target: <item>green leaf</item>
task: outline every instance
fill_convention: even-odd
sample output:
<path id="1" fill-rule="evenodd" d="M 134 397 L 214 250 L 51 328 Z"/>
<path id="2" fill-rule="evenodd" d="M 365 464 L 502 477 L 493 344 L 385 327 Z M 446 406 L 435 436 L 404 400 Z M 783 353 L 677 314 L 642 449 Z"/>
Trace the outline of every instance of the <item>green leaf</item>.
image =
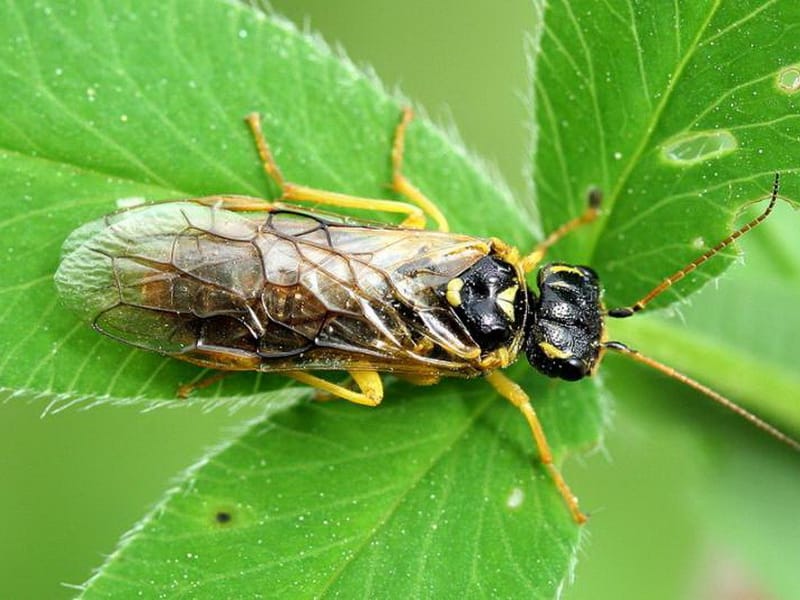
<path id="1" fill-rule="evenodd" d="M 724 237 L 746 218 L 735 218 L 742 205 L 767 196 L 774 171 L 782 172 L 781 196 L 798 199 L 798 94 L 790 79 L 797 71 L 800 49 L 792 40 L 800 9 L 797 3 L 780 0 L 773 2 L 548 2 L 535 83 L 539 131 L 534 173 L 545 231 L 579 213 L 588 188 L 595 186 L 605 190 L 604 219 L 590 236 L 573 235 L 553 250 L 553 256 L 588 263 L 600 272 L 609 306 L 627 306 Z M 649 376 L 613 357 L 606 361 L 609 389 L 630 395 L 632 405 L 650 397 L 663 408 L 626 431 L 645 439 L 624 448 L 648 456 L 641 447 L 654 446 L 652 454 L 670 456 L 663 468 L 660 455 L 633 476 L 617 474 L 625 483 L 615 495 L 613 479 L 600 475 L 602 498 L 611 498 L 609 517 L 592 528 L 597 551 L 577 577 L 595 572 L 587 581 L 579 581 L 576 598 L 675 597 L 667 589 L 687 591 L 687 582 L 708 579 L 708 564 L 698 560 L 700 541 L 717 546 L 721 537 L 739 547 L 717 550 L 711 559 L 748 556 L 747 564 L 765 580 L 754 588 L 786 593 L 791 568 L 778 557 L 793 555 L 792 528 L 773 528 L 773 521 L 790 522 L 798 491 L 791 484 L 797 464 L 795 455 L 777 465 L 765 439 L 747 460 L 709 460 L 697 442 L 688 450 L 673 442 L 688 430 L 719 443 L 721 456 L 745 454 L 741 437 L 767 438 L 762 432 L 738 429 L 726 439 L 723 424 L 730 420 L 708 401 L 655 374 Z M 800 327 L 796 308 L 800 279 L 791 252 L 797 250 L 797 213 L 781 211 L 745 241 L 752 251 L 758 238 L 770 261 L 747 261 L 746 281 L 722 281 L 720 294 L 709 288 L 683 312 L 687 322 L 655 314 L 609 324 L 611 335 L 721 391 L 796 436 L 798 387 L 795 346 Z M 652 309 L 685 298 L 722 271 L 731 261 L 715 258 L 654 301 Z M 656 426 L 672 413 L 678 435 L 664 439 Z M 708 413 L 704 420 L 680 410 L 680 396 Z M 773 234 L 776 225 L 785 225 L 793 234 L 783 240 Z M 614 453 L 615 468 L 637 459 Z M 632 573 L 640 573 L 643 585 L 634 593 Z M 636 553 L 643 542 L 654 552 Z M 734 470 L 740 473 L 734 482 L 725 476 Z M 591 485 L 578 485 L 589 498 Z M 612 438 L 609 449 L 623 445 Z M 620 552 L 602 555 L 611 546 Z"/>
<path id="2" fill-rule="evenodd" d="M 714 589 L 732 572 L 738 573 L 736 587 L 767 597 L 792 598 L 797 590 L 794 565 L 784 557 L 797 555 L 800 536 L 793 516 L 800 496 L 797 453 L 691 390 L 620 358 L 610 357 L 604 366 L 605 381 L 616 402 L 614 425 L 603 442 L 614 463 L 595 456 L 571 481 L 589 506 L 599 498 L 610 508 L 591 522 L 592 555 L 578 565 L 575 584 L 566 596 L 570 600 L 601 600 L 625 597 L 645 597 L 655 600 L 697 595 L 699 590 Z M 717 389 L 798 438 L 798 390 L 795 349 L 800 330 L 800 315 L 793 309 L 800 294 L 800 240 L 796 235 L 797 212 L 780 204 L 770 222 L 743 240 L 744 264 L 734 265 L 716 285 L 705 288 L 680 309 L 682 319 L 660 313 L 614 322 L 611 334 Z M 644 555 L 636 550 L 644 544 L 657 550 Z"/>
<path id="3" fill-rule="evenodd" d="M 773 334 L 772 309 L 783 315 L 794 309 L 800 288 L 795 280 L 788 286 L 785 281 L 754 274 L 748 282 L 726 281 L 726 296 L 718 298 L 713 308 L 703 304 L 704 311 L 692 310 L 686 324 L 677 323 L 660 315 L 640 319 L 632 326 L 614 327 L 615 336 L 625 340 L 633 347 L 646 347 L 648 353 L 682 372 L 699 380 L 713 380 L 716 390 L 733 398 L 771 422 L 783 424 L 790 431 L 800 431 L 800 404 L 789 400 L 800 398 L 800 377 L 791 362 L 790 339 L 795 341 L 800 333 L 800 323 L 795 319 L 786 319 Z M 718 322 L 723 315 L 727 323 Z M 742 341 L 749 332 L 748 342 Z M 735 308 L 745 303 L 747 308 Z M 771 307 L 767 314 L 763 307 Z M 699 333 L 704 328 L 708 333 Z M 783 356 L 772 356 L 781 352 Z"/>
<path id="4" fill-rule="evenodd" d="M 800 47 L 789 42 L 800 13 L 800 5 L 790 0 L 737 2 L 722 0 L 686 3 L 576 2 L 560 0 L 547 7 L 535 82 L 535 96 L 539 126 L 534 176 L 546 232 L 580 212 L 589 188 L 598 187 L 605 192 L 603 217 L 593 236 L 571 236 L 558 250 L 560 258 L 591 263 L 604 281 L 608 306 L 625 306 L 636 301 L 666 276 L 683 267 L 730 232 L 740 206 L 768 196 L 776 170 L 783 174 L 781 196 L 795 199 L 800 191 L 796 143 L 800 130 L 798 90 L 786 85 L 787 72 L 795 72 L 800 61 Z M 664 293 L 651 306 L 663 306 L 697 289 L 731 263 L 718 257 Z"/>
<path id="5" fill-rule="evenodd" d="M 311 597 L 336 596 L 459 597 L 483 592 L 501 596 L 552 597 L 574 552 L 574 525 L 543 473 L 531 479 L 524 426 L 513 411 L 497 411 L 497 401 L 483 390 L 446 383 L 434 389 L 392 385 L 393 399 L 363 422 L 363 409 L 349 405 L 306 405 L 257 424 L 187 476 L 182 484 L 129 538 L 89 585 L 84 597 L 179 594 L 232 597 Z"/>
<path id="6" fill-rule="evenodd" d="M 0 258 L 4 275 L 1 287 L 0 389 L 6 396 L 45 397 L 61 408 L 75 402 L 172 402 L 177 383 L 204 376 L 194 368 L 122 347 L 86 330 L 60 308 L 51 283 L 61 242 L 75 226 L 115 209 L 117 200 L 141 196 L 149 200 L 222 193 L 271 196 L 241 118 L 253 109 L 265 113 L 267 134 L 286 175 L 297 182 L 368 196 L 384 196 L 392 131 L 402 102 L 316 41 L 234 3 L 180 1 L 127 3 L 78 0 L 50 7 L 6 0 L 0 50 L 0 89 L 8 90 L 0 111 L 0 166 L 10 207 L 0 223 L 9 251 Z M 235 596 L 270 592 L 263 582 L 280 579 L 281 591 L 350 594 L 374 590 L 434 596 L 462 594 L 554 596 L 568 575 L 579 535 L 541 469 L 531 478 L 531 437 L 515 410 L 501 403 L 479 382 L 458 382 L 420 389 L 389 381 L 386 405 L 375 411 L 344 405 L 303 405 L 271 416 L 205 459 L 126 539 L 84 595 L 174 594 Z M 536 81 L 538 144 L 534 171 L 544 232 L 581 212 L 590 185 L 606 191 L 604 218 L 594 229 L 569 236 L 552 257 L 590 262 L 606 278 L 610 304 L 628 304 L 727 232 L 737 207 L 768 192 L 772 170 L 796 171 L 796 97 L 786 85 L 787 70 L 799 60 L 788 42 L 794 9 L 787 0 L 763 4 L 726 2 L 673 6 L 557 2 L 548 7 Z M 455 231 L 497 236 L 526 249 L 533 243 L 528 206 L 519 206 L 454 143 L 420 118 L 409 131 L 408 172 L 419 186 L 442 205 Z M 512 373 L 532 395 L 557 454 L 595 441 L 603 418 L 592 382 L 569 385 L 541 380 L 522 366 Z M 279 378 L 237 375 L 212 388 L 201 402 L 287 400 Z M 725 266 L 719 260 L 663 297 L 663 303 L 688 293 Z M 784 192 L 795 196 L 797 183 L 785 177 Z"/>
<path id="7" fill-rule="evenodd" d="M 269 197 L 277 194 L 264 175 L 243 117 L 256 109 L 263 113 L 265 130 L 287 177 L 303 184 L 365 196 L 385 196 L 390 175 L 389 152 L 402 101 L 387 94 L 378 83 L 310 37 L 298 35 L 288 23 L 268 20 L 243 6 L 210 2 L 187 9 L 180 2 L 147 10 L 79 0 L 71 5 L 45 9 L 9 2 L 3 25 L 8 43 L 4 48 L 9 66 L 2 74 L 4 88 L 14 91 L 3 107 L 0 139 L 9 209 L 1 224 L 9 252 L 3 256 L 4 337 L 0 351 L 0 375 L 5 390 L 46 396 L 57 400 L 88 397 L 126 401 L 175 399 L 176 382 L 204 377 L 196 368 L 131 349 L 98 336 L 63 311 L 51 284 L 61 244 L 71 230 L 134 199 L 156 200 L 226 193 Z M 520 210 L 500 183 L 487 177 L 462 150 L 421 118 L 410 129 L 407 170 L 417 184 L 445 207 L 454 230 L 497 236 L 524 247 L 532 245 L 532 231 L 515 226 Z M 239 397 L 263 392 L 261 376 L 231 378 L 216 389 L 216 397 Z M 493 219 L 487 219 L 480 211 L 464 209 L 481 204 L 492 207 Z"/>

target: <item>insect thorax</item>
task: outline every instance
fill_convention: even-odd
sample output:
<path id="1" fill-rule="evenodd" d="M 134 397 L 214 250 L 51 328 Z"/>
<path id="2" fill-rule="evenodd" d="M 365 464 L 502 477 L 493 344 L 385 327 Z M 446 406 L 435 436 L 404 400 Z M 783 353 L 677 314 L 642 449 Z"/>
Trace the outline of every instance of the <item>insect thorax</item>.
<path id="1" fill-rule="evenodd" d="M 472 338 L 485 354 L 512 345 L 516 346 L 523 330 L 525 319 L 528 313 L 527 294 L 524 283 L 513 266 L 493 254 L 483 258 L 448 283 L 446 293 L 447 301 L 463 324 Z"/>
<path id="2" fill-rule="evenodd" d="M 597 274 L 588 267 L 554 263 L 543 267 L 538 274 L 539 298 L 530 293 L 530 311 L 525 334 L 525 351 L 530 364 L 547 376 L 573 381 L 590 375 L 599 357 L 603 327 L 600 298 L 601 292 Z"/>

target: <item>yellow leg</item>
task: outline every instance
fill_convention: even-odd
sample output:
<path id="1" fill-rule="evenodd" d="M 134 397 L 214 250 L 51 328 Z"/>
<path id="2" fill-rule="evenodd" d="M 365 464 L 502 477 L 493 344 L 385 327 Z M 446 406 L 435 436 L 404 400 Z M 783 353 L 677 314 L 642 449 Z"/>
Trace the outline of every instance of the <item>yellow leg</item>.
<path id="1" fill-rule="evenodd" d="M 289 371 L 284 374 L 321 391 L 354 403 L 373 407 L 379 405 L 383 398 L 383 387 L 379 375 L 374 371 L 353 371 L 349 372 L 361 392 L 356 392 L 345 387 L 328 381 L 304 371 Z"/>
<path id="2" fill-rule="evenodd" d="M 602 198 L 601 194 L 598 190 L 594 189 L 589 192 L 587 207 L 581 215 L 573 219 L 562 225 L 554 231 L 529 254 L 521 259 L 520 264 L 525 273 L 532 271 L 542 260 L 547 253 L 548 249 L 564 237 L 569 233 L 581 226 L 592 222 L 597 219 Z"/>
<path id="3" fill-rule="evenodd" d="M 485 378 L 492 385 L 499 394 L 508 400 L 522 412 L 529 425 L 540 456 L 540 460 L 547 470 L 566 504 L 574 520 L 578 524 L 586 523 L 587 517 L 579 510 L 578 501 L 561 474 L 553 463 L 553 458 L 542 427 L 527 395 L 520 386 L 498 371 L 494 371 Z"/>
<path id="4" fill-rule="evenodd" d="M 317 402 L 326 402 L 333 401 L 338 399 L 338 397 L 328 392 L 318 389 L 317 389 L 311 399 Z M 337 385 L 341 387 L 347 389 L 351 389 L 353 382 L 353 378 L 349 376 L 342 379 Z"/>
<path id="5" fill-rule="evenodd" d="M 441 376 L 436 374 L 404 374 L 396 373 L 395 376 L 414 385 L 423 386 L 435 385 L 441 380 Z"/>
<path id="6" fill-rule="evenodd" d="M 436 222 L 438 229 L 443 232 L 449 232 L 449 225 L 445 217 L 435 204 L 429 199 L 403 175 L 402 170 L 405 141 L 405 135 L 408 125 L 414 116 L 410 107 L 405 107 L 402 113 L 401 120 L 396 129 L 394 141 L 391 154 L 393 171 L 392 189 L 420 208 L 431 218 Z"/>
<path id="7" fill-rule="evenodd" d="M 283 199 L 301 202 L 311 202 L 334 207 L 359 209 L 404 214 L 406 216 L 399 226 L 415 229 L 424 228 L 426 221 L 424 209 L 417 205 L 404 202 L 360 197 L 317 189 L 288 182 L 275 161 L 262 130 L 260 115 L 253 113 L 246 117 L 246 121 L 252 133 L 265 173 L 280 187 Z"/>
<path id="8" fill-rule="evenodd" d="M 219 371 L 198 381 L 180 385 L 177 391 L 177 396 L 182 399 L 186 399 L 196 390 L 205 388 L 221 380 L 235 371 Z"/>

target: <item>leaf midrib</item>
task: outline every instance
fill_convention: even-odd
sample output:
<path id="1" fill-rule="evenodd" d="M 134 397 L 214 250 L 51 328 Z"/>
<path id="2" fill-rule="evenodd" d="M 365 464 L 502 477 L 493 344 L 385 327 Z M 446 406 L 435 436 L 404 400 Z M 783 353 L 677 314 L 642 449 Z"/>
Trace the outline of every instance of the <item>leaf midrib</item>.
<path id="1" fill-rule="evenodd" d="M 350 553 L 347 558 L 340 566 L 316 592 L 317 598 L 327 595 L 346 570 L 367 550 L 370 543 L 389 522 L 393 516 L 397 514 L 398 510 L 411 491 L 417 488 L 426 476 L 436 468 L 447 454 L 452 450 L 453 446 L 474 424 L 496 401 L 496 397 L 493 393 L 490 398 L 486 399 L 477 408 L 464 422 L 463 426 L 457 429 L 447 442 L 442 444 L 440 451 L 421 469 L 415 478 L 411 480 L 405 488 L 405 493 L 399 496 L 397 500 L 389 506 L 364 538 L 361 544 Z"/>

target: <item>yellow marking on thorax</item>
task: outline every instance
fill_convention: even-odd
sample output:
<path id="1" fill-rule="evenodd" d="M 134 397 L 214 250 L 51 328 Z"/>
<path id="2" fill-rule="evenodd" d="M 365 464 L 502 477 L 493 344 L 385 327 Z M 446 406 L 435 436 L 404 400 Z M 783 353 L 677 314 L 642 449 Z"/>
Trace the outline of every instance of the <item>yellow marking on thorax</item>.
<path id="1" fill-rule="evenodd" d="M 513 324 L 515 320 L 514 302 L 519 286 L 517 285 L 512 285 L 497 295 L 497 303 L 500 308 L 506 315 Z"/>
<path id="2" fill-rule="evenodd" d="M 572 356 L 571 352 L 563 351 L 551 344 L 543 341 L 538 344 L 540 348 L 548 358 L 553 359 L 566 359 Z"/>
<path id="3" fill-rule="evenodd" d="M 481 352 L 480 348 L 475 347 L 472 351 L 464 354 L 464 358 L 468 360 L 474 360 L 480 357 Z"/>
<path id="4" fill-rule="evenodd" d="M 566 272 L 577 274 L 582 276 L 583 274 L 579 268 L 567 265 L 554 265 L 549 267 L 548 266 L 548 271 L 553 273 Z"/>
<path id="5" fill-rule="evenodd" d="M 449 304 L 454 307 L 457 307 L 461 305 L 461 299 L 460 292 L 464 285 L 463 279 L 455 278 L 448 282 L 446 290 L 446 299 Z"/>
<path id="6" fill-rule="evenodd" d="M 477 240 L 474 245 L 474 248 L 484 255 L 488 255 L 491 251 L 492 247 L 490 243 L 486 243 L 485 241 L 481 240 Z"/>

